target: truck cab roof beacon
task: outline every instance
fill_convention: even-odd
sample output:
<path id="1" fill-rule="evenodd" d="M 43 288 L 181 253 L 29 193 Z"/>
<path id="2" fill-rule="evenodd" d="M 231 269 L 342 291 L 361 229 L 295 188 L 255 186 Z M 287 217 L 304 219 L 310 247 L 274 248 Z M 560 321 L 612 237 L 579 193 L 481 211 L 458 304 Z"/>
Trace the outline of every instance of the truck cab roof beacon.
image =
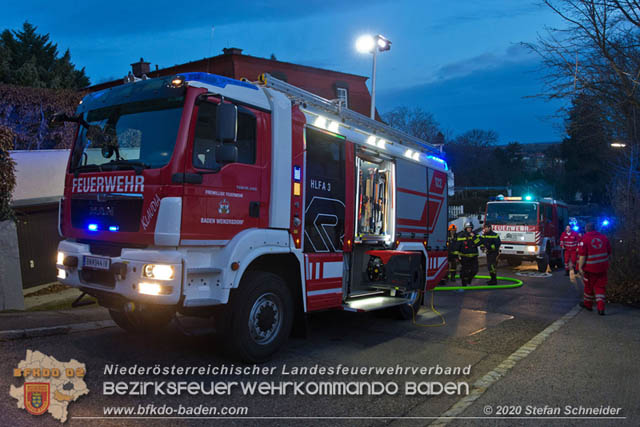
<path id="1" fill-rule="evenodd" d="M 433 288 L 447 273 L 447 196 L 453 178 L 439 147 L 352 111 L 341 105 L 264 74 L 254 83 L 200 72 L 136 81 L 87 95 L 69 120 L 79 124 L 70 156 L 60 208 L 60 241 L 57 263 L 59 281 L 82 289 L 108 308 L 116 324 L 129 331 L 159 330 L 176 315 L 212 316 L 240 359 L 255 362 L 267 359 L 285 343 L 296 315 L 321 310 L 346 310 L 360 312 L 391 308 L 407 319 L 421 302 L 421 291 Z"/>

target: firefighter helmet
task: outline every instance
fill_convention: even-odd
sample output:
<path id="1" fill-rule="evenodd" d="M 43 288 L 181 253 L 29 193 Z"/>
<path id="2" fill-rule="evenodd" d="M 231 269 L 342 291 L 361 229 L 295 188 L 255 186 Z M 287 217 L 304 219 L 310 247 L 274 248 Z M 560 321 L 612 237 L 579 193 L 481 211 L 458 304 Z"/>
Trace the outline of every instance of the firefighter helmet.
<path id="1" fill-rule="evenodd" d="M 457 226 L 456 228 L 455 224 L 450 224 L 448 228 L 449 231 L 453 230 L 455 231 L 457 230 Z"/>
<path id="2" fill-rule="evenodd" d="M 464 225 L 465 230 L 467 228 L 473 228 L 473 224 L 469 221 L 467 221 Z"/>

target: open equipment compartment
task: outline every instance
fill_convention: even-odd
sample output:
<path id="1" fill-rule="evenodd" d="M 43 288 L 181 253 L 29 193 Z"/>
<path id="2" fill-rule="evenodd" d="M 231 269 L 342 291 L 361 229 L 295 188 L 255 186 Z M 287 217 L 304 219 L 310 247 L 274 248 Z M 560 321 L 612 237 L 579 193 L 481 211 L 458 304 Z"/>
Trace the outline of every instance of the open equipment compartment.
<path id="1" fill-rule="evenodd" d="M 358 153 L 356 160 L 357 181 L 356 228 L 355 243 L 379 243 L 389 245 L 393 240 L 393 218 L 392 214 L 393 204 L 393 190 L 392 180 L 393 162 L 362 153 Z"/>

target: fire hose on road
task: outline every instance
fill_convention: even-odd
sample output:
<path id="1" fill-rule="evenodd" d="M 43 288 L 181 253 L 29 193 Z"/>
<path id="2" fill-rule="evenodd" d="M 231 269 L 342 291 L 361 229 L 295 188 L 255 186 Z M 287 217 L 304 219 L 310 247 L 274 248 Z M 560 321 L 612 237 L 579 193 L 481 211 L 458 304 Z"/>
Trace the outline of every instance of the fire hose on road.
<path id="1" fill-rule="evenodd" d="M 515 288 L 523 286 L 523 282 L 519 279 L 500 276 L 496 278 L 499 280 L 513 282 L 509 284 L 488 285 L 462 286 L 438 286 L 432 289 L 435 291 L 466 290 L 483 290 L 500 289 L 504 289 Z M 490 276 L 474 276 L 474 279 L 490 279 Z M 460 278 L 457 275 L 456 278 Z"/>

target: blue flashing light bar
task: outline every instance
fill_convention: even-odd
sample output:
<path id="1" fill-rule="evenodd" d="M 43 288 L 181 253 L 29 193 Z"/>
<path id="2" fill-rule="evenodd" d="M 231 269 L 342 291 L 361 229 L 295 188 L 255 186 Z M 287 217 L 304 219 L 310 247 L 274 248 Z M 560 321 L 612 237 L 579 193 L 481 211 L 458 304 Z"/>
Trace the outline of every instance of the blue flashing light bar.
<path id="1" fill-rule="evenodd" d="M 207 73 L 203 72 L 188 72 L 188 73 L 179 74 L 184 77 L 185 81 L 197 81 L 219 87 L 224 88 L 228 85 L 233 85 L 255 90 L 259 90 L 258 87 L 248 82 L 237 80 L 222 76 Z"/>
<path id="2" fill-rule="evenodd" d="M 524 199 L 527 201 L 530 201 L 534 198 L 530 195 L 525 195 Z"/>
<path id="3" fill-rule="evenodd" d="M 579 225 L 578 227 L 577 225 L 573 227 L 573 230 L 577 232 L 578 230 L 579 232 Z"/>
<path id="4" fill-rule="evenodd" d="M 115 232 L 119 231 L 119 226 L 115 225 L 108 227 L 109 231 Z"/>
<path id="5" fill-rule="evenodd" d="M 610 223 L 611 222 L 607 219 L 604 219 L 602 222 L 602 226 L 605 227 L 607 227 Z"/>
<path id="6" fill-rule="evenodd" d="M 88 224 L 87 229 L 90 231 L 97 231 L 98 229 L 98 224 L 92 223 L 90 224 Z"/>
<path id="7" fill-rule="evenodd" d="M 444 165 L 445 170 L 448 170 L 448 166 L 445 160 L 435 156 L 431 155 L 427 155 L 427 158 L 435 161 L 440 163 Z"/>

